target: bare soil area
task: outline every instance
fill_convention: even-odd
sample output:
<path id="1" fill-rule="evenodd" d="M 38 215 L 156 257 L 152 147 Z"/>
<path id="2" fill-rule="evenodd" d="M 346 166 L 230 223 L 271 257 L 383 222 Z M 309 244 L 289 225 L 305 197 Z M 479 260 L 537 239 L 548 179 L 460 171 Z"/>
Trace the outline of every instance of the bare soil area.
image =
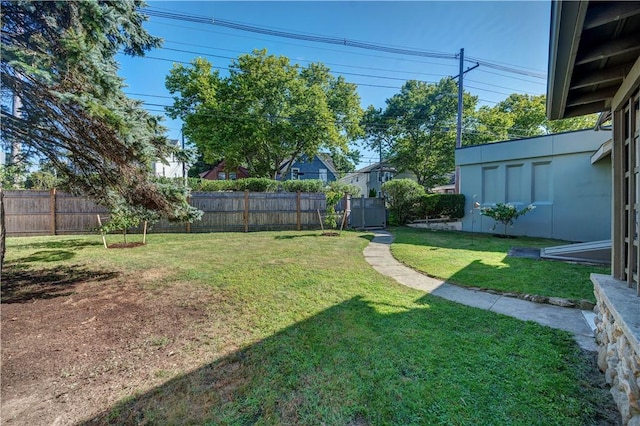
<path id="1" fill-rule="evenodd" d="M 3 270 L 1 315 L 2 337 L 1 360 L 1 412 L 0 423 L 8 425 L 67 425 L 83 421 L 107 410 L 119 400 L 150 389 L 182 372 L 195 368 L 213 357 L 200 343 L 204 327 L 208 327 L 208 310 L 215 298 L 211 290 L 188 284 L 155 285 L 159 276 L 129 277 L 107 271 L 97 271 L 80 267 L 56 268 L 34 271 Z"/>

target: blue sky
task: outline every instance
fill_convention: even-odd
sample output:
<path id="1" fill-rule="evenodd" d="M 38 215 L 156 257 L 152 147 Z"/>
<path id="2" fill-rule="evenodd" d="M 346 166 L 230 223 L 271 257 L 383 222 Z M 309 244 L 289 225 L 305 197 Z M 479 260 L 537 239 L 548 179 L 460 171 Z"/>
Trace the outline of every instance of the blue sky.
<path id="1" fill-rule="evenodd" d="M 311 34 L 453 55 L 465 48 L 465 58 L 476 58 L 484 61 L 506 66 L 509 70 L 500 70 L 483 65 L 465 74 L 464 89 L 479 97 L 480 103 L 491 106 L 513 93 L 541 94 L 545 93 L 550 17 L 550 1 L 498 1 L 488 2 L 462 1 L 366 2 L 362 1 L 308 2 L 178 2 L 149 2 L 151 9 L 223 20 L 297 33 Z M 371 104 L 377 107 L 384 107 L 386 99 L 396 94 L 405 80 L 412 79 L 435 82 L 444 77 L 458 75 L 459 62 L 454 59 L 438 59 L 394 54 L 348 47 L 281 38 L 205 24 L 151 17 L 145 26 L 150 33 L 164 39 L 164 47 L 148 52 L 146 58 L 117 57 L 121 66 L 120 73 L 128 86 L 125 92 L 146 102 L 150 111 L 160 114 L 162 106 L 172 103 L 163 82 L 174 61 L 188 62 L 199 56 L 207 58 L 214 66 L 227 67 L 233 58 L 256 49 L 266 48 L 270 54 L 287 56 L 295 63 L 305 66 L 310 62 L 324 62 L 334 72 L 357 84 L 363 108 Z M 180 138 L 180 120 L 166 120 L 170 138 Z M 360 146 L 363 155 L 359 167 L 375 161 L 375 154 Z M 474 62 L 467 62 L 465 68 L 473 66 Z"/>

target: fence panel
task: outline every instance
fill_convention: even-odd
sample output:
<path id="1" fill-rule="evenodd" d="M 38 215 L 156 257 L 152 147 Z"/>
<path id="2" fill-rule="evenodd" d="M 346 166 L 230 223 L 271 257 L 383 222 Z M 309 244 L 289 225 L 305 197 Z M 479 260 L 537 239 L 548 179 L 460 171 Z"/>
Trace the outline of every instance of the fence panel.
<path id="1" fill-rule="evenodd" d="M 189 203 L 203 212 L 202 219 L 191 224 L 170 222 L 164 218 L 150 228 L 150 232 L 159 233 L 245 231 L 311 229 L 320 229 L 317 211 L 325 215 L 326 201 L 324 194 L 318 193 L 261 193 L 239 192 L 192 192 Z M 87 198 L 56 191 L 40 191 L 19 190 L 5 192 L 5 204 L 7 235 L 12 236 L 66 234 L 78 234 L 96 232 L 97 224 L 97 215 L 107 216 L 110 211 Z"/>
<path id="2" fill-rule="evenodd" d="M 5 218 L 5 224 L 8 236 L 48 235 L 52 233 L 52 199 L 49 191 L 31 191 L 9 190 L 4 192 Z"/>
<path id="3" fill-rule="evenodd" d="M 98 226 L 97 215 L 107 215 L 109 210 L 97 204 L 86 197 L 76 196 L 63 192 L 55 193 L 55 212 L 56 234 L 63 235 L 69 235 L 95 232 Z"/>

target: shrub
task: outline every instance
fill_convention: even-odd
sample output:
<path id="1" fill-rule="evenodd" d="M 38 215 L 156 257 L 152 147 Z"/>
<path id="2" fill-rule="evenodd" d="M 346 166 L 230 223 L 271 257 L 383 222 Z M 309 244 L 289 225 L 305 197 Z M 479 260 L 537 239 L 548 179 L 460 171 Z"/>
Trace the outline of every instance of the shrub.
<path id="1" fill-rule="evenodd" d="M 390 211 L 400 224 L 406 223 L 416 209 L 421 197 L 426 194 L 423 187 L 414 181 L 409 179 L 396 179 L 383 183 L 382 188 L 383 192 L 387 195 Z"/>
<path id="2" fill-rule="evenodd" d="M 326 199 L 326 214 L 325 218 L 324 223 L 327 227 L 336 229 L 337 225 L 337 214 L 335 208 L 338 203 L 343 197 L 345 193 L 330 190 L 325 193 Z"/>
<path id="3" fill-rule="evenodd" d="M 377 196 L 377 192 L 374 188 L 370 188 L 368 196 L 370 198 L 376 198 Z"/>
<path id="4" fill-rule="evenodd" d="M 354 197 L 360 197 L 362 194 L 361 188 L 357 186 L 350 184 L 343 183 L 338 181 L 334 181 L 329 183 L 329 187 L 331 191 L 338 192 L 342 194 L 348 194 Z"/>
<path id="5" fill-rule="evenodd" d="M 504 226 L 504 235 L 507 236 L 507 226 L 512 226 L 515 219 L 529 212 L 535 208 L 536 206 L 530 205 L 518 211 L 516 207 L 510 204 L 498 203 L 491 207 L 485 207 L 480 209 L 481 215 L 487 216 L 495 220 L 496 223 L 492 229 L 496 229 L 497 223 L 502 223 Z"/>
<path id="6" fill-rule="evenodd" d="M 419 197 L 412 215 L 411 219 L 420 218 L 426 218 L 436 216 L 436 208 L 439 199 L 438 194 L 424 194 Z"/>
<path id="7" fill-rule="evenodd" d="M 463 217 L 465 212 L 465 196 L 462 194 L 433 194 L 438 196 L 437 203 L 435 209 L 438 215 L 442 216 L 446 216 L 453 219 L 459 219 Z"/>
<path id="8" fill-rule="evenodd" d="M 223 191 L 230 191 L 235 190 L 235 181 L 220 180 L 216 180 L 198 179 L 190 178 L 189 181 L 190 186 L 193 191 L 208 191 L 212 192 Z"/>
<path id="9" fill-rule="evenodd" d="M 318 193 L 323 191 L 325 185 L 323 181 L 319 179 L 307 179 L 303 180 L 290 180 L 282 181 L 281 184 L 284 191 L 291 192 L 298 192 L 296 191 L 311 193 Z"/>
<path id="10" fill-rule="evenodd" d="M 267 178 L 247 178 L 234 181 L 236 190 L 241 191 L 247 190 L 253 192 L 275 192 L 278 188 L 279 182 L 275 180 Z"/>
<path id="11" fill-rule="evenodd" d="M 157 213 L 146 209 L 142 207 L 135 207 L 121 204 L 114 207 L 111 211 L 109 221 L 103 224 L 99 227 L 99 231 L 103 233 L 110 233 L 116 231 L 121 231 L 123 236 L 124 243 L 127 244 L 126 234 L 128 229 L 138 227 L 142 222 L 146 221 L 152 223 L 156 222 L 159 218 Z"/>
<path id="12" fill-rule="evenodd" d="M 61 182 L 56 176 L 51 173 L 44 171 L 36 171 L 28 175 L 24 184 L 26 189 L 41 190 L 50 190 L 59 187 Z"/>

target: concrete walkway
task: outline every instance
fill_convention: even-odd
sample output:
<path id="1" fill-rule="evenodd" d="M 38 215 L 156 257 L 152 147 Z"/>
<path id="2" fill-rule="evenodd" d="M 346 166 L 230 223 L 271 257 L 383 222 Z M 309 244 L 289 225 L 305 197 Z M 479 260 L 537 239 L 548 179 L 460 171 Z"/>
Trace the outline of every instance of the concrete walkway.
<path id="1" fill-rule="evenodd" d="M 595 325 L 594 320 L 595 316 L 594 312 L 536 303 L 518 299 L 469 289 L 449 284 L 443 281 L 426 276 L 400 263 L 391 255 L 390 246 L 394 237 L 386 231 L 375 231 L 375 238 L 364 250 L 365 259 L 377 271 L 394 279 L 405 286 L 424 291 L 454 302 L 506 315 L 522 320 L 533 321 L 542 325 L 571 332 L 580 346 L 586 350 L 595 351 L 597 347 L 594 338 Z"/>

